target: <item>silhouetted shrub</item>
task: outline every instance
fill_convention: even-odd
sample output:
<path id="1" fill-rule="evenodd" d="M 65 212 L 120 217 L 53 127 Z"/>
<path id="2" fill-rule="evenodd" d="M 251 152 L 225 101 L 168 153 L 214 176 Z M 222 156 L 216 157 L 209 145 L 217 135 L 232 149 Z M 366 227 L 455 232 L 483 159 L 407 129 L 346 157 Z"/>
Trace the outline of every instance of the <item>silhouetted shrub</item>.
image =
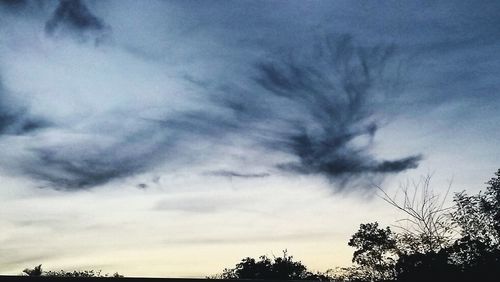
<path id="1" fill-rule="evenodd" d="M 31 269 L 27 268 L 23 270 L 23 273 L 29 276 L 33 276 L 56 277 L 107 277 L 120 278 L 125 277 L 117 272 L 111 275 L 107 273 L 102 275 L 101 270 L 95 271 L 96 270 L 70 271 L 61 270 L 57 271 L 42 271 L 42 266 L 41 264 Z"/>
<path id="2" fill-rule="evenodd" d="M 294 261 L 293 256 L 289 256 L 285 250 L 282 257 L 278 257 L 270 258 L 266 256 L 260 256 L 258 260 L 248 257 L 241 260 L 234 268 L 224 269 L 222 273 L 209 277 L 213 279 L 257 279 L 280 280 L 315 280 L 328 281 L 329 279 L 325 274 L 317 273 L 315 274 L 308 271 L 306 266 L 299 261 Z"/>

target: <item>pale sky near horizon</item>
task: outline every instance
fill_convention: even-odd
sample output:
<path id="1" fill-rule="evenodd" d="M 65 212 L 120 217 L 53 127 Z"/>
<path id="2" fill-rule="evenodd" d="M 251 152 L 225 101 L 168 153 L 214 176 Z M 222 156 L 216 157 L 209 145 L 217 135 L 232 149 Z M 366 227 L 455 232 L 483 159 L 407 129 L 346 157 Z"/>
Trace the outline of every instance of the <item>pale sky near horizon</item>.
<path id="1" fill-rule="evenodd" d="M 350 264 L 352 250 L 346 243 L 361 223 L 377 221 L 384 225 L 392 225 L 400 215 L 376 196 L 375 183 L 393 194 L 400 185 L 432 173 L 432 188 L 443 194 L 451 182 L 453 191 L 478 192 L 500 166 L 499 129 L 500 84 L 500 3 L 496 1 L 376 1 L 96 1 L 12 1 L 0 0 L 0 274 L 19 274 L 24 268 L 42 264 L 46 270 L 97 269 L 134 276 L 202 277 L 220 272 L 246 256 L 279 255 L 284 249 L 311 269 L 319 271 Z"/>

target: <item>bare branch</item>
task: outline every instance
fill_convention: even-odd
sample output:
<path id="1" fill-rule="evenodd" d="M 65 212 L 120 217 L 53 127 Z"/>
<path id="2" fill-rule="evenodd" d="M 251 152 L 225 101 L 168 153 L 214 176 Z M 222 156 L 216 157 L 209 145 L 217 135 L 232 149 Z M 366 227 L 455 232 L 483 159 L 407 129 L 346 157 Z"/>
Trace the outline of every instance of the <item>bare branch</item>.
<path id="1" fill-rule="evenodd" d="M 381 193 L 379 197 L 387 203 L 403 213 L 407 217 L 397 220 L 396 227 L 402 231 L 404 236 L 409 236 L 416 239 L 419 248 L 423 251 L 436 251 L 449 245 L 453 237 L 454 225 L 450 219 L 450 211 L 453 207 L 445 207 L 447 197 L 451 188 L 451 181 L 448 186 L 446 192 L 443 197 L 435 193 L 430 186 L 432 175 L 428 175 L 416 181 L 414 180 L 401 186 L 393 198 L 387 192 L 379 186 L 374 185 Z M 402 192 L 401 200 L 398 200 L 398 192 Z"/>

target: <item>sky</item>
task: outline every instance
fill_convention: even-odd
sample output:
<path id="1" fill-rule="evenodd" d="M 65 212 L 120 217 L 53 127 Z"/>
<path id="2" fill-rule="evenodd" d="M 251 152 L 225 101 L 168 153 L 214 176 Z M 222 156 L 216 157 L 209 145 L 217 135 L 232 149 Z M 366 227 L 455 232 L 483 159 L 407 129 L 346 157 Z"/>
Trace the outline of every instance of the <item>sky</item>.
<path id="1" fill-rule="evenodd" d="M 46 269 L 99 269 L 131 276 L 202 277 L 217 273 L 248 256 L 279 255 L 285 249 L 310 269 L 321 271 L 350 264 L 352 251 L 346 244 L 361 223 L 377 221 L 390 226 L 400 215 L 378 197 L 377 186 L 392 194 L 400 187 L 432 174 L 432 188 L 438 193 L 463 191 L 479 192 L 499 167 L 500 45 L 500 3 L 496 1 L 224 1 L 1 0 L 0 11 L 0 274 L 19 274 L 22 269 L 40 264 Z"/>

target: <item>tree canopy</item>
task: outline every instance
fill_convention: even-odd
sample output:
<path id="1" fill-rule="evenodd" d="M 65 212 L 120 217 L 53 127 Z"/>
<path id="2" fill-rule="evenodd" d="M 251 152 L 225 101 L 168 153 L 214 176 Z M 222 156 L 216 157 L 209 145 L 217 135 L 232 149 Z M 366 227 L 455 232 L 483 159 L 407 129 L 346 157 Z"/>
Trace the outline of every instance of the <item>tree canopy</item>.
<path id="1" fill-rule="evenodd" d="M 363 270 L 357 276 L 357 280 L 374 281 L 383 280 L 416 281 L 435 279 L 450 281 L 471 281 L 479 279 L 484 281 L 489 277 L 498 277 L 500 273 L 500 168 L 491 180 L 487 182 L 486 191 L 473 195 L 468 195 L 465 191 L 455 194 L 452 207 L 443 207 L 444 201 L 435 195 L 429 188 L 429 177 L 425 180 L 420 188 L 422 193 L 416 190 L 411 193 L 407 190 L 403 190 L 403 203 L 399 203 L 384 192 L 384 200 L 404 213 L 409 217 L 399 222 L 406 222 L 404 226 L 398 225 L 400 232 L 393 232 L 389 227 L 379 228 L 377 222 L 373 223 L 361 224 L 359 229 L 351 238 L 348 244 L 356 249 L 353 255 L 353 262 L 359 266 L 351 271 Z M 421 195 L 419 199 L 410 196 Z"/>

